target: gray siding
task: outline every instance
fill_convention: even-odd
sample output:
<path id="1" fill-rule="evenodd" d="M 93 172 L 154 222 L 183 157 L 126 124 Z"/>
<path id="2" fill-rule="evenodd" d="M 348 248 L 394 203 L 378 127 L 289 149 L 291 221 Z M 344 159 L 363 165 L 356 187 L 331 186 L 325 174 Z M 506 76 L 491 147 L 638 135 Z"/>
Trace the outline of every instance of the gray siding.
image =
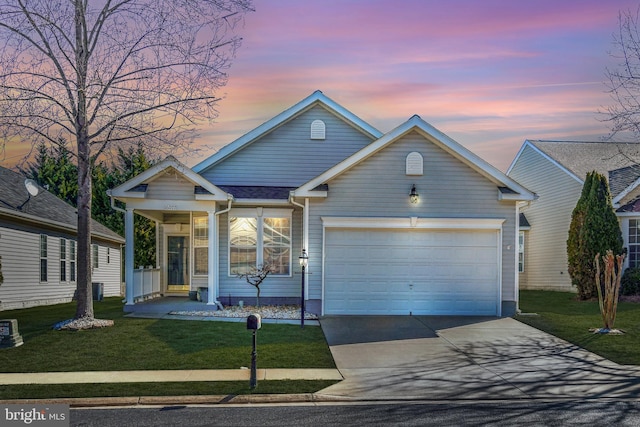
<path id="1" fill-rule="evenodd" d="M 521 210 L 531 225 L 531 229 L 526 236 L 528 242 L 525 260 L 526 279 L 521 285 L 521 289 L 539 289 L 573 291 L 567 268 L 566 242 L 573 209 L 581 193 L 582 185 L 529 146 L 524 149 L 511 170 L 509 175 L 528 189 L 538 194 L 540 198 Z"/>
<path id="2" fill-rule="evenodd" d="M 516 219 L 514 202 L 499 202 L 497 186 L 472 169 L 429 142 L 425 138 L 414 132 L 394 143 L 330 182 L 328 199 L 322 200 L 313 200 L 310 210 L 310 232 L 309 265 L 314 274 L 310 278 L 310 299 L 321 299 L 322 233 L 321 216 L 368 217 L 477 218 L 504 218 L 502 241 L 502 259 L 503 301 L 515 301 L 515 283 Z M 424 176 L 406 176 L 405 171 L 405 158 L 412 151 L 420 152 L 424 159 Z M 408 196 L 412 183 L 416 185 L 421 201 L 419 205 L 410 205 Z"/>
<path id="3" fill-rule="evenodd" d="M 261 298 L 278 297 L 296 297 L 300 295 L 301 287 L 300 267 L 298 261 L 298 257 L 301 252 L 302 230 L 302 217 L 300 208 L 296 208 L 292 215 L 292 256 L 291 273 L 290 277 L 282 276 L 268 276 L 261 286 Z M 243 280 L 229 275 L 228 257 L 229 253 L 229 218 L 228 214 L 221 214 L 219 220 L 219 261 L 220 301 L 226 304 L 229 298 L 244 298 L 250 301 L 256 296 L 255 288 Z"/>
<path id="4" fill-rule="evenodd" d="M 150 199 L 167 200 L 194 200 L 194 184 L 188 181 L 178 174 L 163 174 L 149 184 L 147 191 L 146 198 Z"/>
<path id="5" fill-rule="evenodd" d="M 71 301 L 76 288 L 76 282 L 70 281 L 69 243 L 67 241 L 67 281 L 60 281 L 60 239 L 77 240 L 76 235 L 45 229 L 34 228 L 12 221 L 0 221 L 0 254 L 2 258 L 2 270 L 5 282 L 0 286 L 0 309 L 10 309 L 58 303 Z M 105 283 L 104 296 L 121 296 L 121 257 L 119 244 L 101 241 L 95 241 L 99 246 L 100 267 L 93 272 L 93 281 Z M 47 282 L 40 282 L 40 234 L 46 234 L 48 250 L 47 262 L 48 266 Z M 109 261 L 107 264 L 107 247 L 109 247 Z"/>
<path id="6" fill-rule="evenodd" d="M 370 143 L 371 139 L 322 107 L 315 106 L 216 165 L 200 173 L 204 178 L 217 185 L 299 186 L 328 169 Z M 326 125 L 326 140 L 310 140 L 310 125 L 316 119 L 323 120 Z"/>

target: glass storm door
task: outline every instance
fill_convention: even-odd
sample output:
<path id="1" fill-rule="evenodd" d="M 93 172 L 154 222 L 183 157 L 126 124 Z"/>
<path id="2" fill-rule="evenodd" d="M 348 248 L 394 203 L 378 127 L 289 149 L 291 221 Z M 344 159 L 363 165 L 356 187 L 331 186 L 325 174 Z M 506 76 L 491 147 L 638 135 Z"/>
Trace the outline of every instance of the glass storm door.
<path id="1" fill-rule="evenodd" d="M 167 290 L 170 292 L 176 292 L 189 291 L 189 240 L 188 236 L 167 236 L 167 249 L 168 253 L 167 260 Z"/>

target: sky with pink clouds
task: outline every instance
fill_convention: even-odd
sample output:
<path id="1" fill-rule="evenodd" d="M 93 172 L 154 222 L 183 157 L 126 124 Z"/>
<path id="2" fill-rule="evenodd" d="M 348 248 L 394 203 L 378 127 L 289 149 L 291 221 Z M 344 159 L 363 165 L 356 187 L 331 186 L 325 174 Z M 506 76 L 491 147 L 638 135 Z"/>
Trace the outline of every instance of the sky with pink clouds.
<path id="1" fill-rule="evenodd" d="M 381 131 L 387 132 L 416 114 L 504 172 L 525 139 L 598 140 L 607 135 L 609 129 L 599 113 L 611 102 L 604 82 L 606 68 L 617 64 L 609 55 L 613 47 L 613 35 L 618 29 L 619 10 L 638 10 L 639 0 L 254 0 L 255 12 L 248 14 L 240 32 L 244 41 L 229 72 L 229 84 L 222 90 L 218 121 L 201 130 L 196 144 L 209 147 L 204 153 L 210 154 L 301 100 L 317 89 Z M 179 159 L 191 167 L 205 158 L 193 157 Z M 7 154 L 0 165 L 10 165 L 18 161 Z"/>
<path id="2" fill-rule="evenodd" d="M 619 10 L 636 10 L 640 2 L 635 0 L 319 0 L 256 0 L 254 13 L 248 14 L 242 33 L 244 40 L 232 68 L 217 122 L 203 131 L 200 141 L 216 149 L 247 132 L 319 89 L 326 95 L 383 132 L 387 132 L 416 114 L 504 172 L 525 139 L 598 140 L 607 135 L 609 129 L 599 113 L 611 102 L 604 82 L 606 68 L 617 64 L 609 55 L 613 47 L 613 35 L 618 29 Z M 181 159 L 190 166 L 203 159 Z"/>

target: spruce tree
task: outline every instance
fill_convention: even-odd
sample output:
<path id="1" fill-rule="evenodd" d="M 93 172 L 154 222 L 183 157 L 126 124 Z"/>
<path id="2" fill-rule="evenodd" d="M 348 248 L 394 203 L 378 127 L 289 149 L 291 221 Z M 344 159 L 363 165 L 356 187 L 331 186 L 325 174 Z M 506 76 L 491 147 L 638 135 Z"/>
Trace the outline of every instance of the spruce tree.
<path id="1" fill-rule="evenodd" d="M 589 299 L 597 296 L 595 278 L 596 270 L 593 262 L 597 253 L 604 255 L 607 250 L 612 250 L 615 255 L 623 254 L 623 240 L 618 221 L 612 206 L 609 188 L 606 178 L 602 175 L 594 171 L 587 174 L 580 197 L 574 209 L 567 242 L 568 270 L 572 280 L 572 284 L 576 286 L 580 300 Z"/>

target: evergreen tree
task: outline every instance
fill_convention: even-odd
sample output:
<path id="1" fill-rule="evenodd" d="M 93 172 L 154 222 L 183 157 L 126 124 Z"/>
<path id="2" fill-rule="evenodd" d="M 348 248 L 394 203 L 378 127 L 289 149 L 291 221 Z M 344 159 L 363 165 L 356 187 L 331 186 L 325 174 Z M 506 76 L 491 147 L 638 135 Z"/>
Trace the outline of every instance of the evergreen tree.
<path id="1" fill-rule="evenodd" d="M 72 161 L 72 153 L 69 152 L 66 141 L 61 139 L 58 145 L 54 146 L 49 149 L 42 143 L 38 145 L 34 162 L 30 162 L 27 169 L 20 171 L 25 175 L 36 181 L 38 184 L 69 204 L 75 207 L 77 204 L 78 187 L 77 182 L 77 168 Z"/>
<path id="2" fill-rule="evenodd" d="M 109 164 L 101 163 L 96 164 L 92 170 L 92 218 L 119 234 L 124 236 L 124 218 L 122 214 L 112 209 L 110 199 L 107 194 L 107 190 L 115 187 L 125 182 L 152 166 L 153 162 L 148 157 L 142 148 L 130 148 L 125 151 L 119 148 L 114 163 Z M 77 169 L 71 160 L 72 155 L 61 140 L 61 146 L 48 149 L 43 145 L 39 145 L 34 162 L 28 164 L 28 169 L 20 171 L 25 175 L 34 180 L 41 186 L 76 208 L 78 187 Z M 136 266 L 141 265 L 156 265 L 155 222 L 136 214 L 134 222 L 135 246 L 134 253 Z"/>
<path id="3" fill-rule="evenodd" d="M 623 253 L 623 239 L 617 218 L 613 209 L 608 183 L 605 177 L 594 171 L 587 174 L 580 197 L 573 211 L 567 243 L 568 269 L 573 285 L 577 287 L 578 294 L 580 299 L 589 299 L 597 296 L 594 260 L 597 253 L 604 254 L 610 249 L 616 256 Z"/>

